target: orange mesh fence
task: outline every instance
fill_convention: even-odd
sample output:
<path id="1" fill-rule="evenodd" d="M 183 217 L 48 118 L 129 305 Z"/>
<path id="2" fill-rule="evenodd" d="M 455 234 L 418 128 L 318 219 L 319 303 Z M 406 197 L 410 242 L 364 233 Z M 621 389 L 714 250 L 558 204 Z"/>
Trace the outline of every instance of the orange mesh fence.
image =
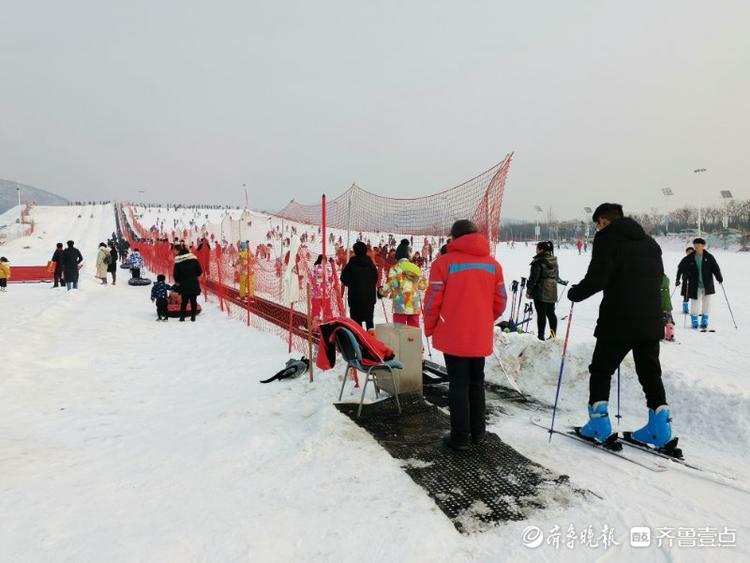
<path id="1" fill-rule="evenodd" d="M 483 233 L 487 233 L 489 241 L 496 243 L 499 239 L 499 226 L 505 183 L 513 154 L 481 174 L 459 185 L 425 197 L 404 199 L 383 197 L 354 185 L 347 191 L 327 203 L 327 223 L 329 228 L 374 233 L 398 233 L 402 235 L 427 235 L 440 236 L 448 233 L 453 222 L 458 219 L 472 219 Z M 320 204 L 304 205 L 293 200 L 276 215 L 281 218 L 306 224 L 319 225 L 321 219 L 322 209 Z"/>
<path id="2" fill-rule="evenodd" d="M 221 219 L 213 222 L 200 209 L 190 209 L 182 220 L 162 214 L 162 210 L 130 205 L 117 205 L 116 212 L 123 236 L 140 251 L 149 270 L 172 278 L 176 244 L 183 244 L 198 258 L 204 273 L 201 278 L 204 300 L 214 300 L 223 312 L 261 330 L 275 333 L 290 342 L 290 348 L 308 354 L 308 322 L 313 326 L 313 339 L 317 339 L 317 325 L 325 318 L 346 315 L 344 293 L 340 283 L 340 273 L 348 259 L 348 249 L 357 239 L 367 243 L 368 253 L 378 269 L 380 286 L 385 282 L 389 270 L 395 263 L 395 248 L 400 238 L 407 236 L 415 253 L 413 260 L 428 274 L 430 264 L 437 255 L 453 222 L 461 218 L 473 219 L 494 245 L 499 239 L 499 224 L 505 183 L 512 156 L 508 155 L 502 162 L 461 185 L 427 197 L 410 199 L 396 199 L 377 196 L 356 186 L 324 205 L 302 205 L 293 201 L 276 215 L 263 215 L 246 210 L 233 213 L 223 209 Z M 296 285 L 297 291 L 291 305 L 285 292 L 284 276 L 287 269 L 293 240 L 301 242 L 291 271 L 291 285 Z M 323 252 L 328 256 L 316 267 L 315 261 Z M 309 308 L 307 301 L 308 287 L 311 297 Z"/>

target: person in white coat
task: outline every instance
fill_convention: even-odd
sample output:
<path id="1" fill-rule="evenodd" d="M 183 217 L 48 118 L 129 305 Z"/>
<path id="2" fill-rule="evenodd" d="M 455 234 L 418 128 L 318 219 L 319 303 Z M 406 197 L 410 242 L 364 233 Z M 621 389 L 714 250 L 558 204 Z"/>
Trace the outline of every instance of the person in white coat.
<path id="1" fill-rule="evenodd" d="M 96 277 L 101 280 L 103 285 L 107 285 L 107 275 L 109 263 L 111 260 L 111 256 L 108 248 L 106 244 L 102 242 L 99 246 L 96 261 Z"/>

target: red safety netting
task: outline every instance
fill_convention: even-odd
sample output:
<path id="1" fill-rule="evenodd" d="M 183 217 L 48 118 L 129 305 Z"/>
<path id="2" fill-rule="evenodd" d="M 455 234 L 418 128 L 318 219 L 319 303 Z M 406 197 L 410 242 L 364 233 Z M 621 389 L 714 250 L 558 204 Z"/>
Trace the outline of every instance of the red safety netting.
<path id="1" fill-rule="evenodd" d="M 31 216 L 31 204 L 23 203 L 21 207 L 20 219 L 16 219 L 13 223 L 5 225 L 0 225 L 0 245 L 4 244 L 18 238 L 25 236 L 30 236 L 34 234 L 35 227 L 34 222 Z"/>
<path id="2" fill-rule="evenodd" d="M 457 187 L 423 198 L 395 199 L 378 196 L 355 186 L 325 205 L 302 205 L 292 202 L 277 215 L 267 215 L 246 211 L 219 210 L 220 219 L 211 221 L 206 209 L 176 207 L 171 211 L 161 207 L 117 206 L 117 214 L 122 233 L 134 248 L 139 248 L 148 269 L 155 274 L 163 273 L 171 280 L 176 245 L 182 241 L 199 260 L 203 268 L 202 284 L 204 299 L 215 300 L 222 311 L 262 330 L 273 332 L 289 341 L 290 347 L 304 354 L 309 353 L 309 340 L 317 340 L 317 326 L 323 319 L 346 315 L 344 293 L 339 280 L 341 270 L 348 260 L 347 248 L 357 240 L 366 241 L 369 254 L 378 269 L 380 285 L 384 283 L 390 267 L 395 264 L 395 248 L 400 238 L 408 237 L 415 252 L 413 259 L 428 276 L 430 263 L 436 257 L 454 220 L 471 218 L 494 244 L 499 238 L 499 223 L 505 182 L 512 155 L 508 155 L 500 164 Z M 286 289 L 284 279 L 290 259 L 290 250 L 298 243 L 298 250 Z M 325 253 L 327 266 L 315 266 L 316 257 Z"/>
<path id="3" fill-rule="evenodd" d="M 505 183 L 512 158 L 512 153 L 501 162 L 479 175 L 459 185 L 425 197 L 404 199 L 383 197 L 365 190 L 356 185 L 327 203 L 327 223 L 330 228 L 372 233 L 398 233 L 402 235 L 422 235 L 443 236 L 448 233 L 453 222 L 458 219 L 470 219 L 476 223 L 481 232 L 487 233 L 491 242 L 496 243 L 499 239 L 499 226 Z M 281 218 L 306 224 L 320 225 L 322 209 L 320 204 L 305 205 L 292 200 L 286 207 L 275 215 Z"/>
<path id="4" fill-rule="evenodd" d="M 312 277 L 311 254 L 304 249 L 300 250 L 292 282 L 297 284 L 299 297 L 290 304 L 284 304 L 283 275 L 290 254 L 287 250 L 285 258 L 273 258 L 264 244 L 259 244 L 249 252 L 240 248 L 238 243 L 223 246 L 218 241 L 213 243 L 201 236 L 191 239 L 190 232 L 180 232 L 180 236 L 190 250 L 198 259 L 204 273 L 200 280 L 204 300 L 215 300 L 222 311 L 263 331 L 275 333 L 291 342 L 291 348 L 303 354 L 309 354 L 308 325 L 314 321 L 308 318 L 307 295 L 307 279 Z M 175 255 L 174 240 L 155 229 L 146 229 L 139 221 L 131 207 L 119 207 L 118 215 L 123 237 L 127 239 L 133 249 L 138 249 L 148 270 L 156 274 L 164 273 L 171 282 Z M 333 299 L 334 306 L 324 308 L 330 316 L 343 314 L 343 301 L 340 296 Z M 338 279 L 330 275 L 329 282 L 339 287 Z M 322 313 L 315 321 L 315 327 L 321 321 Z"/>

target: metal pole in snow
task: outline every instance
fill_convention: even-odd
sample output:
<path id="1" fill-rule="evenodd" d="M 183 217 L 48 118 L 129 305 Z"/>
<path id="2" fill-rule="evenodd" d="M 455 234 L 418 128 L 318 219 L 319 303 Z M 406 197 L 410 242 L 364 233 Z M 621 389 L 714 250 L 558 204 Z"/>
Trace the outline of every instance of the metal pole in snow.
<path id="1" fill-rule="evenodd" d="M 557 407 L 560 393 L 562 378 L 569 339 L 573 312 L 574 303 L 572 301 L 567 323 L 566 334 L 563 346 L 560 369 L 558 378 L 555 401 L 554 403 L 551 424 L 549 432 L 550 434 L 549 440 L 551 443 L 552 436 L 554 429 L 554 425 Z"/>
<path id="2" fill-rule="evenodd" d="M 322 196 L 322 239 L 322 273 L 321 296 L 323 304 L 322 310 L 325 317 L 325 300 L 328 298 L 327 293 L 327 277 L 326 273 L 327 269 L 326 242 L 327 244 L 326 225 L 326 197 L 324 193 Z"/>

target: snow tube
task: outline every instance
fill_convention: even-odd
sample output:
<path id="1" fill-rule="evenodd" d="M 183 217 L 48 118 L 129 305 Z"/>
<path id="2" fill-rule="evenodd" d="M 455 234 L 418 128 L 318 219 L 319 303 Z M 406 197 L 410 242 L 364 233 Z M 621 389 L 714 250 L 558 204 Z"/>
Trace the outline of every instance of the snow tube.
<path id="1" fill-rule="evenodd" d="M 119 265 L 120 269 L 130 269 L 130 267 L 127 263 L 123 263 Z"/>
<path id="2" fill-rule="evenodd" d="M 149 285 L 153 282 L 149 279 L 140 277 L 142 278 L 130 278 L 128 281 L 128 285 L 135 286 L 144 286 Z"/>
<path id="3" fill-rule="evenodd" d="M 175 318 L 179 318 L 180 314 L 180 303 L 168 303 L 168 317 Z M 186 317 L 190 316 L 191 306 L 189 302 L 186 309 Z M 200 314 L 202 309 L 199 303 L 196 310 L 196 316 Z"/>

